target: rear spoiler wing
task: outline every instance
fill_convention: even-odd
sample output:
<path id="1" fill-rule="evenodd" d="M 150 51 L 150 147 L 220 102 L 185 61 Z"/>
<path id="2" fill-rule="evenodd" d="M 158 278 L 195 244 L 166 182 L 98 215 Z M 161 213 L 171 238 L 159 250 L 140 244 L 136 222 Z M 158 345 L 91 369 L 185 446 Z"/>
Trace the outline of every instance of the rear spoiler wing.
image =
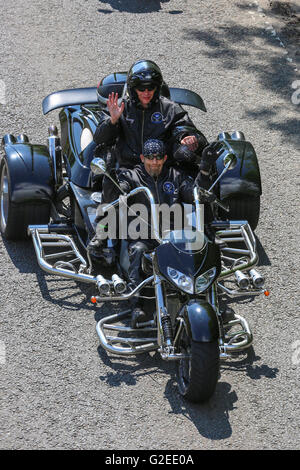
<path id="1" fill-rule="evenodd" d="M 63 107 L 88 104 L 98 104 L 97 100 L 96 87 L 89 87 L 87 88 L 67 89 L 51 93 L 43 99 L 42 106 L 43 114 L 45 115 L 51 111 Z M 203 99 L 196 93 L 187 89 L 179 88 L 170 88 L 170 99 L 178 104 L 183 105 L 192 106 L 206 112 L 206 108 Z"/>

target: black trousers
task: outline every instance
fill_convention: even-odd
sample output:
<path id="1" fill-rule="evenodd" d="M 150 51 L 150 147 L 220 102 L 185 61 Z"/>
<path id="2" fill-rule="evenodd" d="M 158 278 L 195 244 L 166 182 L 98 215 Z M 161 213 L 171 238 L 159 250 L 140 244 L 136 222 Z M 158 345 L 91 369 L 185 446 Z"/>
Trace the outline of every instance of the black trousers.
<path id="1" fill-rule="evenodd" d="M 128 246 L 129 260 L 129 265 L 128 274 L 129 280 L 128 287 L 133 290 L 136 287 L 141 283 L 143 279 L 141 269 L 141 264 L 143 253 L 146 251 L 151 251 L 158 246 L 158 242 L 155 240 L 148 239 L 150 240 L 142 240 L 130 241 Z M 139 306 L 139 300 L 137 296 L 134 296 L 130 302 L 132 307 Z"/>

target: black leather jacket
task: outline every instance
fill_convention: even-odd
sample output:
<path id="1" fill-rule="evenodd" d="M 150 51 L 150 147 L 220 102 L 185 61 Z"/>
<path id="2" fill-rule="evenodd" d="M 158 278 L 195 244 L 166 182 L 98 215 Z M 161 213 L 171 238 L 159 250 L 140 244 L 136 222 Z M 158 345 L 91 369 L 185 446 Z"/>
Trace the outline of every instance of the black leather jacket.
<path id="1" fill-rule="evenodd" d="M 124 170 L 119 172 L 117 177 L 118 183 L 123 192 L 127 194 L 133 189 L 142 186 L 147 187 L 151 192 L 154 198 L 156 204 L 166 204 L 170 206 L 177 203 L 193 203 L 193 197 L 194 179 L 183 172 L 173 167 L 164 166 L 160 175 L 156 178 L 151 176 L 146 170 L 142 162 L 133 169 Z M 112 201 L 118 198 L 121 192 L 107 177 L 103 182 L 103 189 L 105 201 Z M 149 205 L 147 197 L 143 193 L 134 196 L 134 202 L 142 203 L 148 206 Z"/>
<path id="2" fill-rule="evenodd" d="M 132 168 L 140 162 L 140 154 L 143 153 L 143 145 L 146 140 L 150 138 L 156 138 L 161 140 L 165 143 L 168 156 L 168 163 L 170 164 L 173 152 L 178 148 L 181 139 L 187 135 L 197 135 L 199 143 L 197 152 L 200 156 L 203 149 L 208 143 L 205 137 L 201 132 L 197 130 L 187 113 L 181 106 L 162 96 L 150 104 L 146 110 L 140 104 L 136 104 L 127 99 L 125 102 L 125 108 L 118 122 L 114 126 L 111 122 L 108 110 L 102 111 L 102 120 L 95 131 L 94 140 L 96 144 L 104 144 L 111 146 L 117 143 L 117 156 L 120 167 L 127 168 Z"/>
<path id="3" fill-rule="evenodd" d="M 105 202 L 111 202 L 116 199 L 122 194 L 120 190 L 127 194 L 135 188 L 142 186 L 146 186 L 151 192 L 154 198 L 156 204 L 170 206 L 184 203 L 193 204 L 193 191 L 195 184 L 194 179 L 176 168 L 164 166 L 160 175 L 156 179 L 148 174 L 143 164 L 139 164 L 133 169 L 124 170 L 119 172 L 116 178 L 121 190 L 114 185 L 109 178 L 105 177 L 103 181 L 103 194 Z M 147 220 L 150 224 L 150 204 L 147 196 L 143 193 L 139 193 L 127 200 L 128 206 L 137 208 L 136 204 L 141 204 L 146 208 Z M 135 217 L 130 215 L 129 210 L 127 223 L 129 223 Z M 170 228 L 174 227 L 174 220 L 170 220 Z M 148 237 L 151 238 L 150 231 Z M 163 225 L 160 222 L 160 227 Z"/>

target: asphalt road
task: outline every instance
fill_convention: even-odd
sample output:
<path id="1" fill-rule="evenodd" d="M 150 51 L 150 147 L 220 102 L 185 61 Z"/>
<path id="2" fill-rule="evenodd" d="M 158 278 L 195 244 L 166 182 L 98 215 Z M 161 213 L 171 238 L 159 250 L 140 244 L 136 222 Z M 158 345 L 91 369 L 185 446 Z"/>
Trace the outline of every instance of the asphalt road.
<path id="1" fill-rule="evenodd" d="M 272 20 L 257 2 L 238 0 L 160 0 L 52 1 L 32 0 L 7 0 L 2 6 L 0 30 L 0 134 L 26 132 L 33 143 L 46 143 L 48 124 L 58 124 L 58 113 L 43 117 L 41 107 L 42 98 L 53 91 L 72 87 L 93 86 L 108 72 L 126 70 L 137 58 L 150 57 L 159 64 L 169 85 L 191 88 L 202 96 L 207 106 L 207 114 L 191 109 L 191 116 L 210 141 L 222 130 L 242 130 L 255 147 L 259 158 L 263 187 L 261 218 L 256 232 L 259 248 L 261 270 L 266 277 L 271 296 L 232 302 L 236 311 L 248 319 L 254 335 L 254 345 L 249 354 L 222 363 L 220 380 L 213 398 L 205 405 L 191 405 L 177 394 L 174 365 L 163 362 L 156 353 L 128 360 L 110 356 L 100 348 L 95 326 L 102 314 L 88 301 L 91 287 L 45 274 L 39 270 L 31 242 L 13 243 L 0 239 L 0 388 L 1 392 L 0 445 L 2 449 L 258 449 L 299 449 L 299 385 L 300 363 L 299 312 L 299 248 L 299 73 L 294 62 L 289 59 L 289 43 L 282 44 L 272 30 Z"/>

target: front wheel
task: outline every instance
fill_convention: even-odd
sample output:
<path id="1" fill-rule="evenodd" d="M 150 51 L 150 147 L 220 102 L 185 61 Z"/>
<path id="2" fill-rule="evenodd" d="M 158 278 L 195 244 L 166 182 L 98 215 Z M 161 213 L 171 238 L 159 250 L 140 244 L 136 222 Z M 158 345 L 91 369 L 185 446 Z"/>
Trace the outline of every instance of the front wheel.
<path id="1" fill-rule="evenodd" d="M 177 374 L 179 391 L 182 396 L 192 402 L 199 403 L 207 401 L 211 398 L 215 390 L 219 375 L 220 363 L 220 357 L 218 341 L 208 342 L 198 342 L 194 341 L 184 332 L 181 337 L 180 342 L 180 352 L 188 355 L 189 357 L 185 359 L 181 359 L 177 364 Z"/>

